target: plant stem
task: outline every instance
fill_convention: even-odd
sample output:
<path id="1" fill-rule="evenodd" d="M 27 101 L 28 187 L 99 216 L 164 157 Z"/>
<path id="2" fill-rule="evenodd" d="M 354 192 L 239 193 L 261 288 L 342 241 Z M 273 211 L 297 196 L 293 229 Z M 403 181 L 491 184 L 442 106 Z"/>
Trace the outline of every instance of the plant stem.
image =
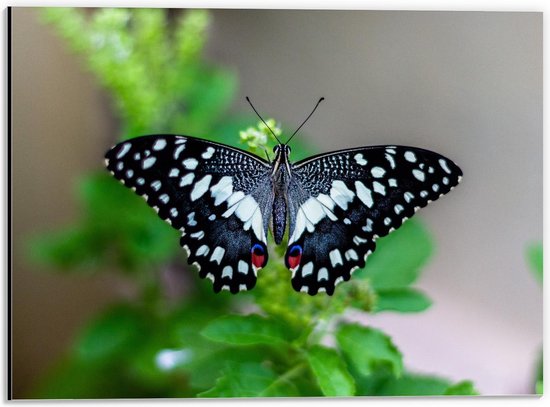
<path id="1" fill-rule="evenodd" d="M 288 381 L 293 377 L 297 376 L 306 366 L 306 362 L 301 362 L 288 370 L 271 383 L 262 393 L 264 394 L 268 394 L 268 390 L 269 390 L 280 384 Z"/>

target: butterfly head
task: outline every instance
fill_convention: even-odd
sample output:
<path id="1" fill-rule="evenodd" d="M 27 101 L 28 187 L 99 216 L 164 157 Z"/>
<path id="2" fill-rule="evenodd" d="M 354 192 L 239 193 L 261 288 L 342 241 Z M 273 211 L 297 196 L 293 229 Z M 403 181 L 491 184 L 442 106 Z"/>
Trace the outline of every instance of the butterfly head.
<path id="1" fill-rule="evenodd" d="M 285 169 L 289 175 L 291 171 L 289 161 L 289 156 L 291 151 L 291 147 L 286 144 L 277 144 L 273 149 L 275 156 L 273 163 L 272 175 L 275 176 L 278 174 L 281 169 Z"/>
<path id="2" fill-rule="evenodd" d="M 291 151 L 291 147 L 289 145 L 285 144 L 278 144 L 273 147 L 273 152 L 276 156 L 277 157 L 281 154 L 285 156 L 289 156 Z"/>

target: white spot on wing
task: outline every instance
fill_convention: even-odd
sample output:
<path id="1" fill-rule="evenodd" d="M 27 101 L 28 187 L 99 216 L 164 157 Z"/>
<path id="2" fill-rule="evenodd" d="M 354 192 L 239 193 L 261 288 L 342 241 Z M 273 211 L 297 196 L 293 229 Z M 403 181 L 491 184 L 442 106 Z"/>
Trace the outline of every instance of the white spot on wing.
<path id="1" fill-rule="evenodd" d="M 317 224 L 321 220 L 325 217 L 325 212 L 321 203 L 314 197 L 310 197 L 305 203 L 301 205 L 300 209 L 305 215 L 307 219 L 307 223 L 312 224 L 311 231 L 308 224 L 308 231 L 313 232 L 314 230 L 313 225 Z"/>
<path id="2" fill-rule="evenodd" d="M 439 163 L 443 170 L 449 174 L 451 173 L 451 171 L 448 166 L 447 161 L 443 159 L 439 159 Z"/>
<path id="3" fill-rule="evenodd" d="M 175 160 L 177 160 L 182 151 L 185 149 L 185 144 L 180 144 L 175 150 L 173 155 Z"/>
<path id="4" fill-rule="evenodd" d="M 228 265 L 229 266 L 225 266 L 222 271 L 222 278 L 227 277 L 231 279 L 233 276 L 233 271 L 232 267 Z"/>
<path id="5" fill-rule="evenodd" d="M 207 255 L 209 251 L 209 247 L 207 245 L 204 245 L 200 246 L 196 253 L 197 256 Z"/>
<path id="6" fill-rule="evenodd" d="M 420 181 L 424 181 L 425 179 L 425 173 L 422 171 L 418 169 L 413 169 L 413 173 L 414 177 Z"/>
<path id="7" fill-rule="evenodd" d="M 205 235 L 203 231 L 198 231 L 200 232 L 197 232 L 190 234 L 190 238 L 191 237 L 198 240 L 202 239 L 204 236 Z"/>
<path id="8" fill-rule="evenodd" d="M 205 159 L 210 159 L 214 153 L 215 151 L 216 150 L 212 147 L 208 147 L 205 152 L 200 156 Z"/>
<path id="9" fill-rule="evenodd" d="M 211 195 L 215 200 L 214 205 L 219 205 L 223 202 L 233 193 L 232 182 L 232 178 L 229 176 L 223 176 L 217 184 L 213 185 L 210 189 Z"/>
<path id="10" fill-rule="evenodd" d="M 197 223 L 194 218 L 195 214 L 195 212 L 193 211 L 187 215 L 188 221 L 189 222 L 187 222 L 189 226 L 196 226 L 197 224 Z"/>
<path id="11" fill-rule="evenodd" d="M 191 201 L 194 201 L 198 199 L 203 195 L 205 194 L 208 189 L 210 182 L 213 176 L 209 174 L 204 176 L 201 180 L 197 182 L 194 186 L 190 196 L 191 197 Z"/>
<path id="12" fill-rule="evenodd" d="M 351 260 L 358 260 L 358 256 L 355 250 L 351 249 L 350 249 L 345 252 L 345 257 L 348 261 Z"/>
<path id="13" fill-rule="evenodd" d="M 339 250 L 337 249 L 333 249 L 329 254 L 332 266 L 335 267 L 339 264 L 342 264 L 343 266 L 343 262 L 341 254 Z"/>
<path id="14" fill-rule="evenodd" d="M 179 170 L 178 168 L 172 168 L 169 174 L 169 177 L 176 177 L 178 176 L 180 171 Z"/>
<path id="15" fill-rule="evenodd" d="M 158 151 L 159 151 L 165 148 L 166 144 L 167 144 L 165 139 L 157 139 L 153 146 L 153 150 Z"/>
<path id="16" fill-rule="evenodd" d="M 385 196 L 386 192 L 385 188 L 382 184 L 377 181 L 374 181 L 373 184 L 374 191 L 384 196 Z"/>
<path id="17" fill-rule="evenodd" d="M 192 158 L 188 158 L 182 162 L 183 165 L 186 169 L 193 170 L 197 167 L 198 163 L 198 162 L 196 159 Z"/>
<path id="18" fill-rule="evenodd" d="M 123 157 L 130 149 L 131 146 L 130 143 L 124 143 L 117 154 L 116 155 L 117 159 L 119 159 Z"/>
<path id="19" fill-rule="evenodd" d="M 179 186 L 182 187 L 188 185 L 190 185 L 193 181 L 195 176 L 194 173 L 188 173 L 188 174 L 181 178 Z"/>
<path id="20" fill-rule="evenodd" d="M 326 216 L 333 220 L 338 220 L 331 211 L 331 207 L 327 208 L 322 202 L 323 201 L 330 205 L 330 201 L 334 206 L 334 201 L 325 195 L 319 199 L 322 194 L 317 197 L 318 198 L 312 197 L 308 198 L 298 209 L 296 217 L 295 226 L 289 241 L 291 243 L 298 240 L 306 228 L 311 234 L 315 229 L 315 225 L 319 222 Z"/>
<path id="21" fill-rule="evenodd" d="M 411 201 L 414 197 L 414 196 L 411 192 L 407 191 L 406 193 L 405 191 L 404 198 L 407 203 L 408 203 L 412 202 Z"/>
<path id="22" fill-rule="evenodd" d="M 312 262 L 308 262 L 307 264 L 303 266 L 301 271 L 302 277 L 305 277 L 313 273 L 313 264 Z"/>
<path id="23" fill-rule="evenodd" d="M 416 162 L 416 155 L 411 151 L 406 151 L 404 155 L 405 159 L 410 162 Z"/>
<path id="24" fill-rule="evenodd" d="M 340 180 L 336 180 L 332 182 L 332 187 L 330 191 L 330 196 L 334 202 L 343 209 L 347 211 L 348 203 L 352 201 L 355 195 L 351 190 L 349 190 L 344 182 Z"/>
<path id="25" fill-rule="evenodd" d="M 372 193 L 370 189 L 366 187 L 365 186 L 361 181 L 355 181 L 355 186 L 357 193 L 357 197 L 370 209 L 373 205 Z"/>
<path id="26" fill-rule="evenodd" d="M 392 155 L 388 153 L 385 153 L 385 157 L 388 162 L 389 162 L 392 169 L 395 169 L 395 163 L 394 159 Z"/>
<path id="27" fill-rule="evenodd" d="M 334 208 L 335 202 L 327 195 L 322 193 L 317 196 L 317 200 L 323 205 L 332 211 Z"/>
<path id="28" fill-rule="evenodd" d="M 324 267 L 320 269 L 317 276 L 317 280 L 320 281 L 324 280 L 328 280 L 328 272 L 327 268 Z"/>
<path id="29" fill-rule="evenodd" d="M 214 250 L 210 259 L 211 262 L 217 262 L 219 266 L 219 264 L 220 264 L 225 252 L 225 249 L 221 247 L 217 246 Z"/>
<path id="30" fill-rule="evenodd" d="M 362 229 L 367 232 L 372 232 L 372 228 L 373 222 L 371 219 L 367 219 L 366 224 Z"/>
<path id="31" fill-rule="evenodd" d="M 152 156 L 143 160 L 142 164 L 142 168 L 145 169 L 147 169 L 151 167 L 156 161 L 156 157 Z"/>
<path id="32" fill-rule="evenodd" d="M 237 205 L 235 212 L 235 214 L 241 221 L 246 222 L 251 218 L 258 207 L 256 200 L 250 195 L 246 195 Z"/>
<path id="33" fill-rule="evenodd" d="M 382 178 L 384 175 L 386 171 L 381 167 L 376 166 L 371 169 L 371 173 L 373 177 L 378 178 Z"/>
<path id="34" fill-rule="evenodd" d="M 396 214 L 400 214 L 404 209 L 404 207 L 402 205 L 398 204 L 396 206 L 395 204 L 394 210 Z"/>
<path id="35" fill-rule="evenodd" d="M 363 154 L 359 153 L 354 156 L 355 161 L 360 165 L 363 166 L 367 164 L 367 160 L 365 158 L 364 160 Z"/>
<path id="36" fill-rule="evenodd" d="M 238 266 L 238 270 L 241 274 L 245 274 L 245 276 L 248 272 L 249 267 L 247 263 L 245 261 L 241 260 L 239 260 Z"/>
<path id="37" fill-rule="evenodd" d="M 161 185 L 162 185 L 160 180 L 155 180 L 155 181 L 151 183 L 151 187 L 156 191 L 158 191 L 160 189 Z"/>

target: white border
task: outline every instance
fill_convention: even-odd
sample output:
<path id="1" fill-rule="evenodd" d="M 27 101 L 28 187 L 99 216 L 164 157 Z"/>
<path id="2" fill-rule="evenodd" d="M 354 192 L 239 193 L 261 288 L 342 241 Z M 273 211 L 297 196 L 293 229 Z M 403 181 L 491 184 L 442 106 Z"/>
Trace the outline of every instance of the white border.
<path id="1" fill-rule="evenodd" d="M 242 0 L 238 1 L 216 0 L 154 1 L 134 0 L 89 1 L 84 3 L 73 1 L 30 1 L 1 1 L 3 11 L 7 6 L 22 7 L 59 6 L 116 7 L 162 7 L 185 8 L 252 8 L 261 9 L 265 8 L 282 9 L 327 9 L 414 10 L 471 11 L 544 11 L 543 24 L 547 25 L 546 11 L 548 11 L 550 2 L 546 0 L 488 0 L 468 1 L 452 0 L 426 1 L 404 0 L 379 1 L 373 0 L 342 0 L 336 1 L 302 0 L 298 1 L 280 0 Z M 443 403 L 487 403 L 495 405 L 522 405 L 526 403 L 541 403 L 547 396 L 542 398 L 511 397 L 453 398 L 399 398 L 387 399 L 361 398 L 338 400 L 347 403 L 371 403 L 387 405 L 396 405 L 401 402 L 438 404 Z M 202 404 L 212 406 L 242 403 L 254 406 L 266 403 L 270 405 L 289 404 L 311 405 L 318 403 L 333 403 L 336 399 L 249 400 L 240 399 L 231 401 L 223 400 L 197 401 L 186 399 L 185 403 Z M 0 83 L 3 93 L 2 104 L 4 104 L 6 89 L 7 62 L 6 57 L 6 28 L 4 18 L 1 36 L 3 53 L 5 63 L 1 66 L 2 79 Z M 2 336 L 3 348 L 0 358 L 2 368 L 2 377 L 7 371 L 6 359 L 7 339 L 7 332 Z M 544 163 L 544 198 L 545 208 L 548 201 L 548 184 L 549 166 Z M 6 194 L 6 162 L 0 166 L 2 189 Z M 4 233 L 0 234 L 0 243 L 6 254 L 6 235 L 7 223 L 3 227 Z M 0 296 L 5 299 L 6 288 L 6 274 L 2 274 L 0 285 L 2 290 Z M 2 221 L 6 223 L 7 199 L 1 199 L 2 213 Z M 89 406 L 111 404 L 115 401 L 85 402 Z M 548 53 L 548 34 L 544 29 L 544 55 Z M 6 133 L 5 113 L 8 106 L 3 106 L 3 133 Z M 2 145 L 2 161 L 6 156 L 6 137 Z M 547 81 L 544 81 L 544 100 L 548 93 Z M 548 104 L 544 103 L 544 117 L 548 117 Z M 4 316 L 8 312 L 6 300 L 3 302 Z M 137 403 L 160 404 L 164 402 L 143 401 Z M 6 391 L 6 377 L 4 377 L 2 389 Z M 543 150 L 547 154 L 548 143 L 544 143 Z M 544 62 L 544 78 L 548 70 Z M 548 229 L 545 217 L 544 232 Z M 5 392 L 2 400 L 7 400 Z M 2 262 L 5 268 L 7 259 Z M 548 293 L 545 285 L 545 298 Z M 544 375 L 548 377 L 547 368 Z M 545 312 L 545 317 L 549 314 Z"/>

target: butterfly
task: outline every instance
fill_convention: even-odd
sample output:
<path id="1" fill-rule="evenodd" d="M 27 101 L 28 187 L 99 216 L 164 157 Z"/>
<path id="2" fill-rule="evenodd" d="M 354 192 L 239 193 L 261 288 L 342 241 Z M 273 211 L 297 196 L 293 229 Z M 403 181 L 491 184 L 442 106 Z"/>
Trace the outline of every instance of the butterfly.
<path id="1" fill-rule="evenodd" d="M 291 149 L 287 142 L 274 146 L 274 158 L 270 161 L 235 147 L 189 136 L 162 134 L 138 137 L 115 145 L 105 155 L 107 169 L 127 187 L 143 197 L 162 219 L 181 232 L 180 244 L 188 253 L 188 263 L 199 267 L 199 277 L 212 280 L 214 291 L 228 290 L 232 293 L 251 289 L 256 285 L 257 273 L 268 263 L 267 232 L 271 229 L 275 244 L 281 244 L 288 226 L 288 245 L 284 259 L 286 267 L 292 272 L 291 282 L 294 290 L 312 295 L 322 292 L 332 295 L 338 283 L 349 280 L 354 269 L 365 267 L 366 258 L 376 249 L 375 241 L 396 229 L 421 208 L 453 189 L 462 179 L 462 171 L 455 163 L 440 154 L 420 148 L 392 145 L 357 147 L 316 155 L 295 163 L 290 162 Z"/>

